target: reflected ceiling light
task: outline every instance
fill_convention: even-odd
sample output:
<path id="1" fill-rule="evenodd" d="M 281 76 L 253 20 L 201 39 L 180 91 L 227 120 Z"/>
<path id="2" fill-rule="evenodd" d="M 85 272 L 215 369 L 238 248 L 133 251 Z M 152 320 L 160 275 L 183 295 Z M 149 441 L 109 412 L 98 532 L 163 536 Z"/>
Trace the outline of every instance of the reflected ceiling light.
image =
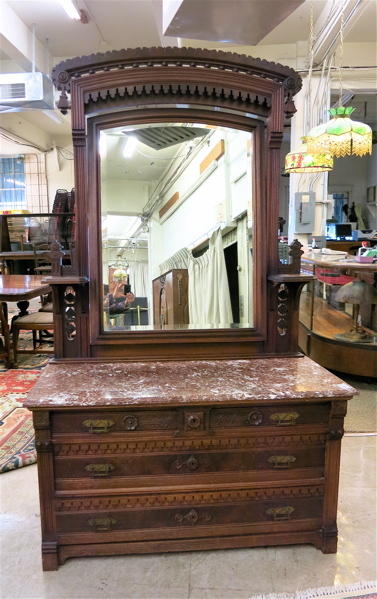
<path id="1" fill-rule="evenodd" d="M 329 153 L 309 153 L 307 150 L 306 137 L 302 137 L 303 144 L 301 146 L 298 151 L 288 153 L 285 158 L 285 174 L 296 173 L 310 173 L 331 171 L 333 168 L 333 156 Z"/>
<path id="2" fill-rule="evenodd" d="M 123 156 L 124 158 L 128 158 L 132 157 L 133 154 L 136 146 L 137 141 L 135 137 L 129 136 L 124 146 L 123 151 Z"/>
<path id="3" fill-rule="evenodd" d="M 66 12 L 68 16 L 72 19 L 80 20 L 82 18 L 81 17 L 80 13 L 74 4 L 72 0 L 59 0 L 60 3 Z"/>
<path id="4" fill-rule="evenodd" d="M 343 34 L 344 12 L 344 0 L 343 1 L 340 28 L 340 55 L 339 78 L 339 98 L 338 107 L 331 108 L 329 112 L 332 117 L 328 122 L 317 126 L 310 130 L 307 136 L 307 144 L 309 152 L 317 152 L 330 153 L 337 157 L 343 157 L 347 155 L 353 155 L 362 156 L 368 153 L 372 154 L 372 131 L 369 125 L 352 120 L 350 116 L 354 110 L 352 107 L 343 107 L 343 100 L 342 70 L 343 66 Z"/>

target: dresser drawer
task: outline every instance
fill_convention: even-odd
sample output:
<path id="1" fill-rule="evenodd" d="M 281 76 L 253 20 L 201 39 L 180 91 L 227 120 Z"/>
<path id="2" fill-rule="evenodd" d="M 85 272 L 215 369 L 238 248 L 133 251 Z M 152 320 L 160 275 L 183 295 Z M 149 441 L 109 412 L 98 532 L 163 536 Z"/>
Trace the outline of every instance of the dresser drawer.
<path id="1" fill-rule="evenodd" d="M 149 453 L 126 453 L 122 455 L 113 455 L 78 457 L 55 457 L 54 463 L 55 475 L 57 479 L 81 478 L 94 480 L 115 479 L 120 477 L 153 476 L 178 475 L 188 478 L 200 474 L 240 472 L 266 470 L 271 471 L 304 469 L 309 468 L 324 468 L 324 446 L 320 447 L 296 447 L 289 450 L 282 448 L 266 451 L 251 450 L 247 451 L 227 451 L 172 453 L 159 454 Z M 145 480 L 141 479 L 138 484 L 145 484 Z"/>
<path id="2" fill-rule="evenodd" d="M 86 434 L 98 437 L 101 435 L 119 433 L 132 433 L 136 431 L 164 432 L 168 434 L 173 434 L 179 430 L 181 425 L 181 415 L 178 409 L 171 410 L 149 411 L 150 410 L 138 411 L 108 411 L 68 413 L 52 413 L 52 428 L 53 434 Z"/>
<path id="3" fill-rule="evenodd" d="M 302 405 L 294 406 L 290 405 L 274 406 L 260 406 L 244 408 L 215 408 L 210 411 L 209 420 L 210 428 L 214 431 L 218 431 L 222 429 L 246 428 L 250 429 L 258 427 L 259 428 L 272 427 L 281 429 L 287 427 L 293 427 L 301 425 L 327 424 L 329 420 L 330 404 L 325 404 L 313 405 Z"/>
<path id="4" fill-rule="evenodd" d="M 56 500 L 56 518 L 58 535 L 80 534 L 81 542 L 93 542 L 122 541 L 142 539 L 147 530 L 149 539 L 168 538 L 223 534 L 242 530 L 245 534 L 254 530 L 286 530 L 287 524 L 299 527 L 304 523 L 306 531 L 320 526 L 323 506 L 323 488 L 313 486 L 290 489 L 222 491 L 214 491 L 210 493 L 179 493 L 159 495 L 110 496 L 90 498 Z"/>
<path id="5" fill-rule="evenodd" d="M 182 408 L 158 410 L 137 410 L 85 412 L 71 413 L 52 413 L 52 427 L 53 435 L 81 435 L 86 434 L 98 438 L 102 435 L 116 435 L 125 437 L 142 435 L 146 437 L 156 435 L 171 438 L 182 434 L 200 436 L 206 433 L 219 434 L 230 429 L 249 431 L 257 429 L 278 429 L 291 428 L 303 425 L 320 425 L 324 428 L 328 424 L 330 403 L 316 405 L 280 406 L 265 406 L 203 409 L 197 408 L 190 409 Z"/>

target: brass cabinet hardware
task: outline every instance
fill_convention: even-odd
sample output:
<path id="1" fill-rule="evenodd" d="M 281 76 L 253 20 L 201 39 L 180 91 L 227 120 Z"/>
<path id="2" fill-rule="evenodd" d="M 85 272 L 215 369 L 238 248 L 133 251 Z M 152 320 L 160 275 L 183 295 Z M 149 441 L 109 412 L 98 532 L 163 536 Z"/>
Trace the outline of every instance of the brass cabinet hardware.
<path id="1" fill-rule="evenodd" d="M 274 468 L 282 469 L 286 468 L 290 468 L 291 464 L 295 462 L 297 458 L 293 456 L 272 456 L 268 458 L 268 462 L 273 465 Z"/>
<path id="2" fill-rule="evenodd" d="M 252 410 L 248 415 L 247 419 L 250 425 L 256 426 L 262 423 L 263 417 L 263 416 L 261 412 L 257 410 Z"/>
<path id="3" fill-rule="evenodd" d="M 203 466 L 204 468 L 208 468 L 211 464 L 210 460 L 206 459 L 204 460 L 200 463 L 195 457 L 196 456 L 191 455 L 188 459 L 184 461 L 180 459 L 177 459 L 174 463 L 174 467 L 175 465 L 176 469 L 180 469 L 185 466 L 186 467 L 190 470 L 192 471 L 197 469 L 198 467 Z"/>
<path id="4" fill-rule="evenodd" d="M 283 507 L 271 508 L 266 511 L 266 514 L 272 516 L 274 521 L 289 520 L 291 515 L 295 510 L 296 509 L 290 506 L 285 506 Z"/>
<path id="5" fill-rule="evenodd" d="M 94 527 L 95 531 L 97 532 L 101 532 L 110 531 L 113 525 L 114 526 L 117 522 L 118 521 L 114 518 L 107 517 L 109 518 L 94 518 L 89 520 L 89 525 L 93 527 Z"/>
<path id="6" fill-rule="evenodd" d="M 123 420 L 125 430 L 135 430 L 137 427 L 139 423 L 138 424 L 138 420 L 135 416 L 127 415 L 129 416 L 125 416 Z"/>
<path id="7" fill-rule="evenodd" d="M 176 514 L 175 518 L 176 522 L 181 523 L 185 521 L 193 525 L 197 524 L 199 522 L 208 523 L 212 518 L 211 514 L 206 513 L 199 515 L 195 509 L 191 509 L 188 513 L 184 515 L 180 513 Z"/>
<path id="8" fill-rule="evenodd" d="M 85 467 L 85 470 L 91 473 L 93 477 L 108 477 L 111 471 L 115 470 L 115 466 L 111 464 L 90 464 Z"/>
<path id="9" fill-rule="evenodd" d="M 115 422 L 111 420 L 85 420 L 83 423 L 84 426 L 88 428 L 90 433 L 96 433 L 100 434 L 103 433 L 107 433 L 109 428 L 115 424 Z"/>
<path id="10" fill-rule="evenodd" d="M 295 425 L 296 423 L 297 418 L 299 418 L 299 414 L 296 412 L 286 412 L 282 413 L 275 413 L 270 416 L 270 420 L 271 420 L 277 423 L 277 426 L 284 426 Z"/>

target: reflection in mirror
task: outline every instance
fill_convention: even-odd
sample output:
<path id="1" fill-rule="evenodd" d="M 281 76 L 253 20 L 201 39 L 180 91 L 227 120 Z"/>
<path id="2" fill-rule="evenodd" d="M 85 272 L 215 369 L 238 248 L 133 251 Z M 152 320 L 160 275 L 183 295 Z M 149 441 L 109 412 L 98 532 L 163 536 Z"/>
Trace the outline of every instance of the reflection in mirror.
<path id="1" fill-rule="evenodd" d="M 253 135 L 249 132 L 204 124 L 160 123 L 102 130 L 100 138 L 101 172 L 103 323 L 104 331 L 131 330 L 174 330 L 253 327 L 252 251 L 253 247 L 252 170 Z"/>

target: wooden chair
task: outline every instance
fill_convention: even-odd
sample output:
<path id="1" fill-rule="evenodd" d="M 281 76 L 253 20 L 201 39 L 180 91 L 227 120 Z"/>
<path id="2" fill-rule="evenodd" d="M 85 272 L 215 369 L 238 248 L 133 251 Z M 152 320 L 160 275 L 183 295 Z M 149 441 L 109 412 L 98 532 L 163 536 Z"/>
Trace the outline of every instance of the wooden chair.
<path id="1" fill-rule="evenodd" d="M 36 351 L 37 338 L 36 337 L 36 331 L 50 331 L 54 329 L 53 314 L 52 312 L 36 312 L 19 317 L 13 321 L 12 327 L 13 337 L 12 343 L 13 347 L 13 359 L 15 364 L 17 364 L 18 342 L 19 334 L 21 330 L 29 330 L 33 331 L 33 351 Z M 39 349 L 39 353 L 52 353 L 52 350 L 43 350 Z M 40 338 L 40 345 L 42 342 Z"/>
<path id="2" fill-rule="evenodd" d="M 36 275 L 51 275 L 52 269 L 51 263 L 50 248 L 49 244 L 38 244 L 33 245 L 34 259 L 34 271 Z"/>

